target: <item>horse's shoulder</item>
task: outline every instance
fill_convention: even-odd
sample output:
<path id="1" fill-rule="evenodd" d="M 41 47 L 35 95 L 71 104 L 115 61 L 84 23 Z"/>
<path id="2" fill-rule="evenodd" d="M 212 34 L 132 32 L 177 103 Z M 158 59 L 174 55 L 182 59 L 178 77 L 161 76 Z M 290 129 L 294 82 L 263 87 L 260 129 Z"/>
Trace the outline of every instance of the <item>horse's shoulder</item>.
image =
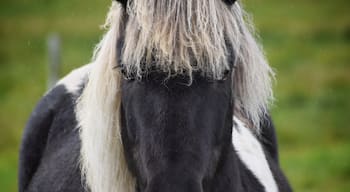
<path id="1" fill-rule="evenodd" d="M 76 126 L 74 111 L 76 100 L 79 96 L 91 65 L 86 65 L 71 72 L 63 78 L 41 98 L 33 111 L 25 127 L 22 139 L 19 163 L 20 168 L 19 175 L 19 183 L 20 191 L 24 191 L 29 185 L 33 177 L 41 163 L 48 144 L 54 140 L 52 138 L 67 132 L 67 130 L 73 131 Z"/>

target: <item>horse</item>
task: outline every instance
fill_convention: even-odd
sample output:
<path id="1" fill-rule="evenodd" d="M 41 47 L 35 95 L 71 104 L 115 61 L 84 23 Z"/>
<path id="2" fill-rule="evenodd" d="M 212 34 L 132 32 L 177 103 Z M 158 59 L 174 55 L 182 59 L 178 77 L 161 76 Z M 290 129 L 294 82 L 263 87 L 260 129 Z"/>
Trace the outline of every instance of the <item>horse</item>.
<path id="1" fill-rule="evenodd" d="M 273 97 L 271 86 L 274 74 L 266 60 L 261 47 L 254 36 L 254 30 L 250 21 L 240 4 L 234 0 L 113 0 L 105 25 L 107 31 L 100 43 L 96 47 L 92 63 L 73 71 L 58 82 L 55 87 L 48 91 L 39 102 L 31 115 L 24 132 L 20 151 L 19 168 L 19 192 L 86 192 L 271 192 L 288 192 L 292 190 L 279 165 L 277 140 L 274 126 L 268 109 Z"/>

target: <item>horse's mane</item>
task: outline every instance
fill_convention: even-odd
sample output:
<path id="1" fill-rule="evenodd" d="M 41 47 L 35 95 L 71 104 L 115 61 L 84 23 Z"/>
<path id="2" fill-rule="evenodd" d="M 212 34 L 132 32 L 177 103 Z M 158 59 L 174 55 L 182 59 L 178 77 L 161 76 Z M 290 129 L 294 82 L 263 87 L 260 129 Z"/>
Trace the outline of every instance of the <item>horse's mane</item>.
<path id="1" fill-rule="evenodd" d="M 146 0 L 135 0 L 129 3 L 126 10 L 118 3 L 114 2 L 109 11 L 105 26 L 108 30 L 95 50 L 88 82 L 77 104 L 77 116 L 80 127 L 82 172 L 88 186 L 92 192 L 103 192 L 107 191 L 124 192 L 132 192 L 134 188 L 134 180 L 128 171 L 124 157 L 120 129 L 120 84 L 121 72 L 116 67 L 122 63 L 128 73 L 135 73 L 140 76 L 145 72 L 144 64 L 153 61 L 160 70 L 177 74 L 186 73 L 190 76 L 193 71 L 199 71 L 214 78 L 221 78 L 222 72 L 230 67 L 230 61 L 234 61 L 235 69 L 233 75 L 234 93 L 236 108 L 240 108 L 251 123 L 258 134 L 260 121 L 264 116 L 273 97 L 271 87 L 273 73 L 267 62 L 261 49 L 253 35 L 254 31 L 247 15 L 238 3 L 228 7 L 223 1 L 211 0 L 164 1 Z M 125 39 L 122 51 L 118 53 L 117 46 L 121 37 Z M 235 59 L 229 59 L 234 55 Z"/>

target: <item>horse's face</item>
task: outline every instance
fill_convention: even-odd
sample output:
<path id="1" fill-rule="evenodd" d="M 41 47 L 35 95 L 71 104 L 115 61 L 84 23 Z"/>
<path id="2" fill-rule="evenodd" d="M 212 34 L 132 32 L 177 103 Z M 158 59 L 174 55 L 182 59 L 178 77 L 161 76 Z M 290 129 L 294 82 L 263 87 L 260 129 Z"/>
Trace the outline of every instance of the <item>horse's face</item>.
<path id="1" fill-rule="evenodd" d="M 223 150 L 231 144 L 232 115 L 233 111 L 232 94 L 232 83 L 231 78 L 210 81 L 199 75 L 194 75 L 192 84 L 188 85 L 186 80 L 181 77 L 170 78 L 164 82 L 164 75 L 157 73 L 152 73 L 140 80 L 122 80 L 122 104 L 121 108 L 122 136 L 126 158 L 131 172 L 136 177 L 139 191 L 152 192 L 176 192 L 198 192 L 202 191 L 204 181 L 212 178 Z M 231 77 L 231 72 L 226 76 Z"/>

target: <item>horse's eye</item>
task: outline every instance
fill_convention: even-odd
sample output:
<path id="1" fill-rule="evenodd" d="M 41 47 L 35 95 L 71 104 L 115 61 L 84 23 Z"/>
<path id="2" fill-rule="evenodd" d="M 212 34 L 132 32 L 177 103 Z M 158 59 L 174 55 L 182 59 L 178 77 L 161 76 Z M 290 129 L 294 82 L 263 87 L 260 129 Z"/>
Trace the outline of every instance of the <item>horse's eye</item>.
<path id="1" fill-rule="evenodd" d="M 136 75 L 132 73 L 133 74 L 128 74 L 126 70 L 123 68 L 121 68 L 121 73 L 124 79 L 130 81 L 131 80 L 135 80 L 136 76 Z"/>
<path id="2" fill-rule="evenodd" d="M 121 75 L 122 75 L 125 80 L 133 80 L 135 79 L 135 75 L 133 74 L 128 74 L 125 68 L 120 64 L 119 64 L 114 67 L 112 68 L 115 70 L 120 70 Z"/>
<path id="3" fill-rule="evenodd" d="M 213 79 L 209 82 L 220 81 L 224 81 L 228 79 L 229 77 L 230 79 L 231 70 L 225 70 L 224 72 L 223 70 L 222 77 L 219 79 Z"/>

